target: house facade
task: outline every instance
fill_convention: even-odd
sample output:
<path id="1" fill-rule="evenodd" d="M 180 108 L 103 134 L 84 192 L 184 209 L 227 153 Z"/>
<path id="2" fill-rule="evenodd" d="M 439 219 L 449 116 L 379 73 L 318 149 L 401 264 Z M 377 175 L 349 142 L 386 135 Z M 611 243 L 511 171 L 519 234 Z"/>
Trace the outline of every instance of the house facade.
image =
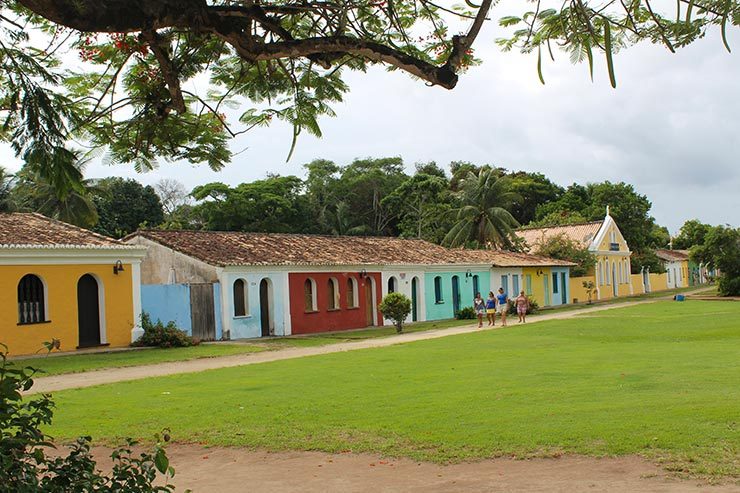
<path id="1" fill-rule="evenodd" d="M 583 283 L 593 283 L 593 291 L 591 295 L 593 299 L 606 299 L 634 294 L 633 277 L 631 273 L 630 252 L 629 247 L 616 223 L 608 213 L 603 220 L 578 224 L 540 228 L 528 228 L 517 231 L 517 235 L 524 240 L 530 252 L 536 251 L 539 245 L 551 238 L 561 235 L 588 249 L 595 256 L 596 264 L 585 276 L 568 279 L 565 295 L 572 301 L 586 301 L 589 295 Z M 556 281 L 554 277 L 549 281 L 553 285 L 557 282 L 559 291 L 557 299 L 562 299 L 562 278 Z"/>
<path id="2" fill-rule="evenodd" d="M 11 355 L 33 354 L 43 350 L 43 343 L 59 339 L 62 352 L 95 347 L 123 347 L 140 337 L 142 331 L 139 325 L 141 312 L 140 265 L 145 250 L 35 213 L 0 213 L 0 309 L 4 315 L 0 324 L 0 342 L 7 345 Z"/>
<path id="3" fill-rule="evenodd" d="M 336 237 L 311 235 L 193 231 L 139 231 L 126 238 L 125 242 L 148 248 L 142 264 L 143 291 L 178 293 L 178 306 L 164 310 L 160 304 L 143 299 L 143 309 L 154 317 L 160 315 L 178 316 L 196 333 L 196 313 L 207 313 L 207 306 L 194 309 L 192 286 L 206 286 L 205 291 L 215 293 L 207 301 L 215 307 L 209 323 L 216 326 L 207 338 L 249 338 L 345 330 L 389 324 L 377 308 L 383 297 L 392 292 L 401 292 L 411 299 L 412 309 L 406 322 L 448 319 L 464 306 L 472 306 L 476 291 L 485 296 L 503 286 L 508 293 L 528 286 L 540 305 L 560 304 L 560 286 L 548 284 L 550 279 L 567 279 L 571 263 L 523 254 L 507 252 L 449 249 L 425 241 L 385 237 Z"/>
<path id="4" fill-rule="evenodd" d="M 661 259 L 666 270 L 666 288 L 670 289 L 686 287 L 690 286 L 689 256 L 685 250 L 678 250 L 660 249 L 655 251 L 656 255 Z"/>

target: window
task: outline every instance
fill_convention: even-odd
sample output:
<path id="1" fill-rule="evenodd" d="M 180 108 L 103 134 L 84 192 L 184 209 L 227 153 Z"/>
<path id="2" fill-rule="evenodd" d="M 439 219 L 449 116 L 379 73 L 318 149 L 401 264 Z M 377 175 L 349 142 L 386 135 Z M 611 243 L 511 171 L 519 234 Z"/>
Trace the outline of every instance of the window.
<path id="1" fill-rule="evenodd" d="M 397 279 L 393 276 L 391 276 L 388 280 L 387 289 L 388 287 L 388 293 L 392 293 L 397 291 L 398 290 Z"/>
<path id="2" fill-rule="evenodd" d="M 477 295 L 480 291 L 479 280 L 479 276 L 477 275 L 473 275 L 473 296 Z"/>
<path id="3" fill-rule="evenodd" d="M 333 278 L 329 278 L 327 285 L 328 289 L 328 310 L 335 310 L 339 309 L 339 292 L 338 285 L 337 281 Z"/>
<path id="4" fill-rule="evenodd" d="M 313 312 L 317 311 L 316 292 L 316 285 L 314 280 L 308 277 L 304 283 L 304 307 L 306 312 Z"/>
<path id="5" fill-rule="evenodd" d="M 20 324 L 30 324 L 44 322 L 46 321 L 45 311 L 45 300 L 44 285 L 42 281 L 38 276 L 31 274 L 26 274 L 20 281 L 18 285 L 18 319 Z"/>
<path id="6" fill-rule="evenodd" d="M 558 283 L 558 273 L 552 273 L 553 287 L 553 293 L 556 294 L 559 292 Z"/>
<path id="7" fill-rule="evenodd" d="M 611 283 L 611 274 L 609 262 L 610 261 L 606 260 L 605 263 L 606 284 L 606 285 L 610 285 Z"/>
<path id="8" fill-rule="evenodd" d="M 598 273 L 598 283 L 599 285 L 603 285 L 604 284 L 603 279 L 603 264 L 599 262 L 596 267 L 597 267 Z"/>
<path id="9" fill-rule="evenodd" d="M 355 308 L 359 306 L 357 283 L 356 279 L 353 277 L 347 278 L 347 304 L 348 308 Z"/>
<path id="10" fill-rule="evenodd" d="M 525 277 L 525 286 L 526 292 L 528 295 L 532 295 L 532 278 L 531 274 L 527 274 Z"/>
<path id="11" fill-rule="evenodd" d="M 248 313 L 249 306 L 248 308 L 247 286 L 245 280 L 241 279 L 237 279 L 233 285 L 234 309 L 234 317 L 246 316 Z"/>
<path id="12" fill-rule="evenodd" d="M 519 275 L 513 273 L 512 277 L 512 281 L 513 287 L 512 292 L 516 295 L 520 294 L 519 293 Z"/>
<path id="13" fill-rule="evenodd" d="M 440 276 L 436 276 L 434 279 L 434 285 L 435 303 L 443 303 L 442 285 L 441 278 Z"/>

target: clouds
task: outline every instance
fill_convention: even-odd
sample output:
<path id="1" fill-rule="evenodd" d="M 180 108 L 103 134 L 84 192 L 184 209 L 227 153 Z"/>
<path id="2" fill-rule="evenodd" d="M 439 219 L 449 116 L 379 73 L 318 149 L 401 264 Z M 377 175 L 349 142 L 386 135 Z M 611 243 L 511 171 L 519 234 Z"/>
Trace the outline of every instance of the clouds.
<path id="1" fill-rule="evenodd" d="M 619 88 L 611 89 L 602 59 L 598 59 L 592 84 L 586 65 L 571 66 L 566 54 L 556 54 L 556 62 L 544 61 L 545 86 L 540 85 L 536 72 L 536 56 L 499 52 L 493 44 L 494 28 L 489 26 L 480 34 L 477 53 L 485 62 L 461 77 L 458 87 L 451 91 L 427 86 L 399 72 L 388 73 L 379 67 L 365 73 L 346 74 L 351 91 L 343 104 L 335 107 L 338 117 L 321 121 L 324 138 L 301 136 L 292 161 L 285 163 L 292 130 L 283 124 L 256 130 L 233 142 L 232 149 L 240 152 L 226 169 L 216 174 L 204 166 L 194 167 L 186 163 L 163 164 L 159 170 L 141 176 L 125 165 L 111 168 L 95 162 L 87 169 L 90 177 L 115 175 L 132 176 L 147 184 L 166 176 L 184 182 L 188 188 L 214 180 L 234 184 L 264 177 L 267 172 L 303 175 L 302 164 L 319 157 L 345 164 L 357 157 L 402 156 L 410 169 L 414 162 L 434 160 L 443 165 L 457 159 L 543 173 L 562 185 L 592 181 L 626 181 L 651 199 L 655 218 L 675 232 L 684 220 L 695 217 L 710 223 L 740 223 L 740 176 L 738 135 L 740 131 L 740 98 L 736 98 L 740 69 L 739 56 L 725 52 L 718 36 L 712 34 L 672 56 L 661 46 L 644 45 L 619 52 L 615 58 Z M 740 45 L 740 40 L 730 40 L 732 46 Z"/>

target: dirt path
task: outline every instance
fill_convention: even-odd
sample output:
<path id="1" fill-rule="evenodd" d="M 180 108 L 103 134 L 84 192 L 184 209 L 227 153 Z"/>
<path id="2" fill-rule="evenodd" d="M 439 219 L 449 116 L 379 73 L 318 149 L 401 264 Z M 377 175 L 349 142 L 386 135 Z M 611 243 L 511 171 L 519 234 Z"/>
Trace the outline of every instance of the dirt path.
<path id="1" fill-rule="evenodd" d="M 659 493 L 727 493 L 740 491 L 738 484 L 709 485 L 697 480 L 685 480 L 672 477 L 655 465 L 637 456 L 600 459 L 576 456 L 568 456 L 555 459 L 537 459 L 527 460 L 497 459 L 445 466 L 402 459 L 382 459 L 377 456 L 360 454 L 330 454 L 315 452 L 292 452 L 270 453 L 234 448 L 207 448 L 197 445 L 173 444 L 167 448 L 170 460 L 177 473 L 173 481 L 179 492 L 189 488 L 195 493 L 212 492 L 226 493 L 257 492 L 284 493 L 299 491 L 303 493 L 397 492 L 403 493 L 454 492 L 597 492 L 615 493 L 636 492 Z M 98 448 L 93 451 L 98 458 L 108 457 L 110 449 Z M 101 460 L 100 466 L 110 468 L 109 461 Z"/>
<path id="2" fill-rule="evenodd" d="M 104 369 L 87 372 L 41 377 L 34 379 L 34 386 L 28 393 L 50 392 L 73 388 L 81 388 L 110 383 L 177 374 L 199 372 L 207 370 L 248 365 L 331 353 L 389 346 L 422 340 L 433 339 L 483 330 L 503 330 L 499 327 L 479 329 L 471 320 L 465 325 L 450 328 L 411 333 L 312 347 L 293 348 L 255 353 L 249 353 L 220 357 L 128 367 Z M 660 299 L 655 298 L 649 300 L 612 304 L 528 317 L 527 325 L 549 320 L 571 318 L 578 315 L 654 302 Z M 508 329 L 513 329 L 518 325 L 515 317 L 510 317 Z"/>

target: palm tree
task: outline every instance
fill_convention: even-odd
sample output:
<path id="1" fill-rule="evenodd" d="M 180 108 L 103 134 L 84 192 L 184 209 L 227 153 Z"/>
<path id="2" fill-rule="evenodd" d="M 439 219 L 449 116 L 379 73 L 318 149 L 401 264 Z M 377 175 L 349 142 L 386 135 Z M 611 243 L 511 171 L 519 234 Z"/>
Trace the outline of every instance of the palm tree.
<path id="1" fill-rule="evenodd" d="M 451 211 L 456 222 L 443 240 L 444 244 L 450 246 L 462 246 L 468 244 L 472 244 L 479 248 L 511 248 L 514 243 L 514 235 L 513 230 L 520 225 L 509 211 L 515 201 L 520 200 L 519 195 L 512 191 L 512 183 L 510 178 L 506 176 L 500 176 L 496 169 L 483 168 L 476 174 L 469 172 L 464 179 L 458 197 L 462 206 Z"/>
<path id="2" fill-rule="evenodd" d="M 98 190 L 91 180 L 81 180 L 74 188 L 61 194 L 51 181 L 25 167 L 16 174 L 17 181 L 14 192 L 19 210 L 38 212 L 49 217 L 79 226 L 89 228 L 98 223 L 98 213 L 92 198 L 92 193 Z M 86 163 L 78 162 L 75 166 L 81 174 Z"/>

